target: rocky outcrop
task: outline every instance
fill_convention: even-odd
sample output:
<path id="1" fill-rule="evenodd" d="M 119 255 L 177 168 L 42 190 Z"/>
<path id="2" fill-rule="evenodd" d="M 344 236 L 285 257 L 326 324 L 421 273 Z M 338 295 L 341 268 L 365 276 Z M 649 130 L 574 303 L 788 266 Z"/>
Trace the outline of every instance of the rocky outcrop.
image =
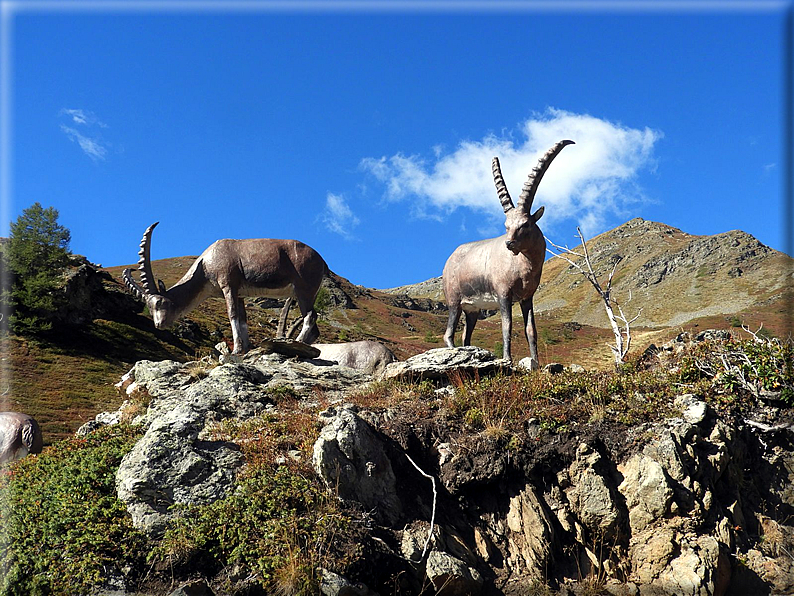
<path id="1" fill-rule="evenodd" d="M 777 410 L 767 407 L 750 420 L 722 419 L 695 394 L 681 394 L 670 405 L 676 415 L 662 421 L 631 428 L 614 423 L 591 423 L 555 433 L 544 432 L 533 418 L 508 446 L 444 418 L 401 420 L 400 408 L 368 410 L 346 403 L 351 393 L 372 378 L 349 368 L 254 351 L 240 360 L 197 370 L 197 364 L 139 361 L 118 386 L 130 398 L 147 401 L 149 406 L 132 421 L 146 432 L 121 464 L 116 477 L 117 493 L 132 515 L 133 523 L 151 537 L 159 537 L 173 515 L 172 504 L 208 503 L 229 493 L 243 461 L 239 446 L 213 437 L 212 424 L 225 420 L 250 418 L 278 407 L 278 395 L 288 392 L 311 408 L 319 387 L 330 404 L 319 416 L 322 427 L 313 449 L 312 467 L 333 494 L 356 511 L 367 530 L 361 539 L 360 560 L 350 567 L 350 578 L 325 570 L 320 573 L 322 594 L 429 593 L 452 595 L 525 594 L 540 584 L 575 593 L 596 586 L 615 594 L 703 596 L 737 596 L 747 594 L 788 594 L 794 592 L 794 527 L 794 425 L 776 421 Z M 476 348 L 441 348 L 409 361 L 405 378 L 431 378 L 442 385 L 454 370 L 504 371 L 504 363 Z M 107 424 L 132 415 L 126 407 L 101 419 Z M 438 371 L 421 377 L 434 361 Z"/>
<path id="2" fill-rule="evenodd" d="M 110 274 L 80 255 L 72 255 L 72 264 L 64 273 L 63 285 L 60 290 L 64 296 L 66 305 L 53 314 L 54 321 L 71 325 L 81 324 L 99 318 L 129 317 L 131 313 L 141 312 L 143 306 L 115 282 Z"/>
<path id="3" fill-rule="evenodd" d="M 524 594 L 536 581 L 568 582 L 590 578 L 639 596 L 718 596 L 748 594 L 788 594 L 794 587 L 794 562 L 780 550 L 765 554 L 756 549 L 742 551 L 750 534 L 774 535 L 779 547 L 794 542 L 794 528 L 774 522 L 760 511 L 794 512 L 791 483 L 794 473 L 793 428 L 778 429 L 774 436 L 760 436 L 752 425 L 734 426 L 717 417 L 695 395 L 683 395 L 675 402 L 682 415 L 640 430 L 649 439 L 640 449 L 620 459 L 595 435 L 567 451 L 563 443 L 545 458 L 525 452 L 509 455 L 484 447 L 479 451 L 445 442 L 444 450 L 427 445 L 412 454 L 441 483 L 436 504 L 418 472 L 403 464 L 408 454 L 396 444 L 418 445 L 418 437 L 396 436 L 388 423 L 378 430 L 348 407 L 324 412 L 326 425 L 315 447 L 315 470 L 331 486 L 340 486 L 339 496 L 375 510 L 376 517 L 393 535 L 393 541 L 403 545 L 399 555 L 412 563 L 419 582 L 429 581 L 445 594 Z M 388 581 L 373 571 L 370 588 Z M 346 446 L 344 454 L 334 451 L 339 443 Z M 435 528 L 427 526 L 435 515 Z"/>
<path id="4" fill-rule="evenodd" d="M 236 445 L 206 438 L 206 430 L 211 424 L 227 419 L 245 419 L 261 414 L 273 406 L 274 396 L 288 392 L 309 401 L 315 399 L 319 389 L 328 398 L 333 399 L 370 381 L 372 377 L 352 369 L 334 365 L 321 366 L 304 361 L 290 359 L 280 354 L 265 354 L 255 351 L 248 354 L 242 362 L 232 362 L 196 373 L 196 363 L 138 361 L 123 383 L 125 393 L 145 392 L 150 400 L 147 412 L 132 421 L 145 429 L 145 434 L 120 464 L 116 480 L 118 496 L 126 504 L 135 525 L 151 536 L 160 536 L 173 513 L 170 509 L 173 505 L 211 502 L 225 495 L 233 483 L 243 460 Z M 102 420 L 112 423 L 122 417 L 103 415 Z"/>

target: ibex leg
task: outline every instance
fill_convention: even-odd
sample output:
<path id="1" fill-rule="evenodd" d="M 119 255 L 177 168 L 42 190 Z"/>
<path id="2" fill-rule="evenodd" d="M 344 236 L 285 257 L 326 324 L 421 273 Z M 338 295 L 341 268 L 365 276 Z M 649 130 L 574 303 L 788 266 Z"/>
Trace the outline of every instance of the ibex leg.
<path id="1" fill-rule="evenodd" d="M 512 361 L 511 350 L 512 316 L 512 302 L 510 297 L 500 297 L 499 302 L 502 325 L 503 343 L 503 355 L 507 360 Z"/>
<path id="2" fill-rule="evenodd" d="M 464 310 L 464 323 L 463 342 L 463 346 L 471 346 L 471 338 L 477 321 L 479 317 L 479 311 L 469 312 Z"/>
<path id="3" fill-rule="evenodd" d="M 296 339 L 299 341 L 310 344 L 318 339 L 320 334 L 317 325 L 317 315 L 313 308 L 314 295 L 309 299 L 298 296 L 298 303 L 303 319 L 303 325 L 301 331 Z"/>
<path id="4" fill-rule="evenodd" d="M 455 347 L 454 340 L 455 331 L 461 314 L 461 305 L 450 301 L 449 306 L 449 316 L 447 328 L 444 337 L 445 345 L 448 347 Z"/>
<path id="5" fill-rule="evenodd" d="M 243 354 L 248 350 L 249 344 L 246 314 L 243 300 L 237 296 L 237 292 L 229 288 L 224 288 L 223 291 L 227 306 L 227 310 L 231 326 L 234 345 L 233 354 Z"/>
<path id="6" fill-rule="evenodd" d="M 281 312 L 277 330 L 276 335 L 277 338 L 282 338 L 286 337 L 286 329 L 289 311 L 295 298 L 291 296 L 286 299 L 283 307 Z"/>
<path id="7" fill-rule="evenodd" d="M 535 370 L 539 369 L 539 361 L 537 351 L 537 347 L 536 328 L 534 316 L 533 301 L 531 297 L 520 302 L 522 312 L 525 325 L 525 335 L 529 346 L 530 354 L 530 369 Z"/>

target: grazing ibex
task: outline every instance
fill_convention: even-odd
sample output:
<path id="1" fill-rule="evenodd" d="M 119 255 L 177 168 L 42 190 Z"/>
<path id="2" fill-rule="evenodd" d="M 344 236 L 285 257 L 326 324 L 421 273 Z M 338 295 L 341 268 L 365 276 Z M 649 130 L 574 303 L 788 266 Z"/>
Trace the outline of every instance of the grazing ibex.
<path id="1" fill-rule="evenodd" d="M 14 412 L 0 412 L 0 465 L 20 459 L 31 453 L 36 454 L 42 452 L 43 442 L 41 429 L 35 419 L 28 415 Z"/>
<path id="2" fill-rule="evenodd" d="M 147 305 L 157 328 L 168 328 L 179 318 L 192 310 L 207 298 L 221 296 L 225 299 L 232 330 L 235 354 L 245 353 L 250 346 L 243 296 L 264 296 L 277 298 L 294 297 L 303 317 L 303 327 L 297 339 L 308 344 L 320 337 L 314 308 L 315 297 L 328 268 L 321 256 L 313 249 L 299 241 L 274 239 L 218 240 L 208 247 L 196 260 L 184 276 L 167 291 L 161 279 L 155 283 L 150 261 L 151 238 L 156 222 L 145 231 L 140 247 L 139 256 L 140 284 L 133 279 L 130 269 L 124 270 L 122 276 L 129 290 Z"/>
<path id="3" fill-rule="evenodd" d="M 574 143 L 568 139 L 559 142 L 543 155 L 525 183 L 517 205 L 514 206 L 503 179 L 498 158 L 493 158 L 492 169 L 498 197 L 506 215 L 506 234 L 498 237 L 469 243 L 459 246 L 448 259 L 442 274 L 445 295 L 449 309 L 449 319 L 444 339 L 448 347 L 454 347 L 454 334 L 462 309 L 465 314 L 463 346 L 469 345 L 480 310 L 498 308 L 501 313 L 504 357 L 511 361 L 512 303 L 519 300 L 525 324 L 525 333 L 529 346 L 532 368 L 539 368 L 532 298 L 539 284 L 545 256 L 546 242 L 537 224 L 544 211 L 544 206 L 531 215 L 532 203 L 541 180 L 552 161 L 566 145 Z"/>

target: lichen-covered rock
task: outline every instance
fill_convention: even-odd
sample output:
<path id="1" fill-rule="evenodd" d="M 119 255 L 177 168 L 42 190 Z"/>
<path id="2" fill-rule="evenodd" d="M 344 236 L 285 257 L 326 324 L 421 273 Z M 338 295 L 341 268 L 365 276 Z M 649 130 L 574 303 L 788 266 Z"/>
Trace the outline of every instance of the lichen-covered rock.
<path id="1" fill-rule="evenodd" d="M 468 566 L 461 560 L 443 551 L 433 550 L 428 554 L 426 566 L 426 574 L 439 596 L 475 596 L 481 592 L 484 580 L 477 570 Z"/>
<path id="2" fill-rule="evenodd" d="M 618 534 L 622 517 L 615 491 L 609 487 L 607 475 L 599 468 L 603 459 L 600 453 L 586 444 L 581 444 L 577 450 L 576 458 L 569 468 L 568 474 L 571 485 L 565 492 L 572 511 L 577 518 L 590 532 L 592 536 L 599 536 L 610 541 Z"/>
<path id="3" fill-rule="evenodd" d="M 383 379 L 413 380 L 434 379 L 446 379 L 451 371 L 456 371 L 472 374 L 476 372 L 481 375 L 490 374 L 500 370 L 510 370 L 509 361 L 502 359 L 497 359 L 493 352 L 472 345 L 452 348 L 440 348 L 432 349 L 412 357 L 403 362 L 395 362 L 388 365 L 383 375 Z"/>
<path id="4" fill-rule="evenodd" d="M 136 420 L 145 430 L 145 434 L 123 459 L 117 472 L 116 483 L 118 497 L 126 504 L 134 525 L 151 536 L 159 536 L 173 515 L 171 505 L 208 503 L 224 496 L 233 485 L 243 458 L 237 446 L 227 442 L 208 440 L 205 432 L 209 425 L 228 419 L 246 419 L 262 414 L 272 403 L 274 393 L 287 391 L 296 396 L 315 399 L 318 388 L 332 398 L 372 380 L 368 375 L 340 366 L 320 366 L 287 358 L 279 354 L 264 355 L 260 352 L 244 356 L 243 362 L 229 363 L 206 370 L 202 376 L 191 374 L 191 364 L 139 361 L 129 376 L 140 387 L 145 389 L 151 398 L 148 410 Z"/>
<path id="5" fill-rule="evenodd" d="M 390 461 L 385 451 L 383 441 L 368 424 L 347 407 L 327 409 L 321 416 L 326 424 L 314 446 L 313 465 L 316 472 L 328 486 L 336 491 L 340 498 L 353 500 L 374 511 L 377 518 L 387 523 L 396 523 L 402 515 L 402 504 L 398 498 L 396 489 L 397 481 Z"/>
<path id="6" fill-rule="evenodd" d="M 370 589 L 363 583 L 352 583 L 344 577 L 340 575 L 323 568 L 319 568 L 320 584 L 319 588 L 321 596 L 378 596 L 378 594 Z"/>
<path id="7" fill-rule="evenodd" d="M 673 499 L 674 494 L 664 468 L 656 461 L 644 454 L 634 454 L 623 467 L 622 471 L 624 479 L 618 488 L 624 497 L 628 508 L 630 525 L 632 533 L 638 533 L 645 529 L 651 523 L 661 518 L 668 513 Z"/>

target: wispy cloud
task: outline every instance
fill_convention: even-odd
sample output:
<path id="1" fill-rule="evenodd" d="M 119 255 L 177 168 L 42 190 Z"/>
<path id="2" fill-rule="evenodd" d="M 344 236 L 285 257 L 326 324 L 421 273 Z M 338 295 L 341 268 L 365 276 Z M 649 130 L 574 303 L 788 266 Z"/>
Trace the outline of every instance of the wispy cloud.
<path id="1" fill-rule="evenodd" d="M 75 129 L 61 125 L 61 129 L 72 141 L 77 142 L 84 153 L 96 161 L 105 159 L 107 154 L 107 149 L 98 139 L 85 136 Z"/>
<path id="2" fill-rule="evenodd" d="M 59 116 L 68 118 L 70 125 L 60 124 L 60 129 L 72 141 L 77 143 L 85 154 L 95 161 L 105 161 L 108 151 L 108 144 L 95 128 L 107 128 L 106 124 L 101 121 L 95 114 L 89 111 L 80 109 L 64 109 L 60 111 Z M 80 131 L 75 127 L 80 126 Z"/>
<path id="3" fill-rule="evenodd" d="M 352 212 L 344 196 L 328 192 L 327 196 L 325 209 L 321 215 L 321 219 L 328 230 L 338 234 L 346 239 L 354 239 L 352 231 L 360 222 L 359 218 Z"/>
<path id="4" fill-rule="evenodd" d="M 93 112 L 80 109 L 67 109 L 65 108 L 61 110 L 60 115 L 69 116 L 75 124 L 84 125 L 96 125 L 102 128 L 107 128 L 107 125 L 100 121 Z"/>
<path id="5" fill-rule="evenodd" d="M 430 159 L 398 153 L 390 157 L 364 158 L 360 165 L 385 186 L 385 199 L 412 201 L 416 214 L 438 218 L 462 206 L 489 214 L 496 219 L 501 213 L 491 174 L 491 158 L 498 155 L 508 188 L 515 199 L 539 156 L 560 139 L 573 139 L 577 144 L 565 149 L 545 175 L 535 202 L 535 206 L 546 205 L 544 221 L 553 224 L 567 218 L 575 218 L 587 234 L 595 232 L 610 214 L 618 213 L 628 205 L 644 199 L 643 191 L 636 183 L 638 172 L 656 167 L 653 153 L 654 145 L 664 134 L 647 128 L 634 129 L 588 115 L 549 108 L 546 112 L 527 120 L 511 135 L 489 135 L 481 140 L 464 141 L 452 152 L 444 153 L 436 146 Z"/>

